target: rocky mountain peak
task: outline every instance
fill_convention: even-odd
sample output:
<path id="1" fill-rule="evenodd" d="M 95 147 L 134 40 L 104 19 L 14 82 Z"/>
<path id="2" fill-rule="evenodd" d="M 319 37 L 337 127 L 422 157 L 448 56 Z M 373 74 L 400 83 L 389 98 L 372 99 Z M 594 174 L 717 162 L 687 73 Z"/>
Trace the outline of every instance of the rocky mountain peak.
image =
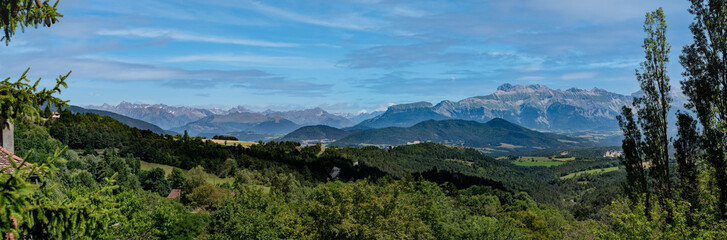
<path id="1" fill-rule="evenodd" d="M 393 105 L 388 108 L 388 111 L 400 111 L 405 110 L 420 109 L 424 109 L 429 108 L 429 109 L 433 108 L 433 107 L 432 103 L 431 103 L 423 101 L 419 102 L 411 103 L 407 104 L 403 104 Z"/>
<path id="2" fill-rule="evenodd" d="M 516 92 L 520 93 L 525 92 L 545 92 L 552 91 L 551 89 L 546 86 L 538 84 L 528 85 L 512 85 L 508 83 L 506 83 L 501 85 L 497 88 L 498 93 L 499 92 Z"/>
<path id="3" fill-rule="evenodd" d="M 233 113 L 237 112 L 238 113 L 249 112 L 253 112 L 253 111 L 241 105 L 232 108 L 227 111 L 229 113 Z"/>

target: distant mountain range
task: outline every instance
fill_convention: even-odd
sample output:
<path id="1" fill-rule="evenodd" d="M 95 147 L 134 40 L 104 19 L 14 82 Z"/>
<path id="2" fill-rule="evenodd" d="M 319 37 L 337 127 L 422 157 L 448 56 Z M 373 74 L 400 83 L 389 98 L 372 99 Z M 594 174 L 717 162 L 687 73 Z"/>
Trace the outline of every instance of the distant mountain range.
<path id="1" fill-rule="evenodd" d="M 393 146 L 429 142 L 439 143 L 448 145 L 478 148 L 485 151 L 508 151 L 557 148 L 571 148 L 592 147 L 597 145 L 585 139 L 565 136 L 551 133 L 544 133 L 528 129 L 500 118 L 496 118 L 484 123 L 467 120 L 430 120 L 418 123 L 410 127 L 393 127 L 363 130 L 345 130 L 337 129 L 326 126 L 313 126 L 301 128 L 285 136 L 280 140 L 287 140 L 303 142 L 310 144 L 314 143 L 316 139 L 331 142 L 330 145 L 337 146 L 365 146 L 369 145 L 382 146 Z"/>
<path id="2" fill-rule="evenodd" d="M 161 104 L 156 104 L 152 105 L 146 104 L 136 104 L 123 101 L 116 105 L 104 104 L 100 106 L 87 106 L 86 108 L 99 110 L 103 110 L 120 114 L 155 124 L 165 129 L 181 126 L 187 123 L 215 114 L 212 110 L 188 107 L 181 107 L 169 106 Z"/>
<path id="3" fill-rule="evenodd" d="M 368 118 L 371 114 L 332 114 L 320 108 L 315 108 L 302 110 L 282 111 L 275 111 L 269 110 L 262 112 L 256 112 L 241 106 L 235 107 L 227 110 L 169 106 L 162 104 L 136 104 L 123 101 L 116 105 L 104 104 L 100 106 L 87 106 L 87 108 L 92 109 L 108 111 L 149 122 L 157 125 L 165 129 L 188 129 L 192 131 L 197 132 L 194 125 L 199 125 L 198 121 L 209 121 L 201 119 L 215 116 L 229 120 L 232 117 L 246 118 L 251 117 L 251 119 L 240 119 L 232 121 L 248 123 L 252 122 L 261 123 L 269 118 L 281 118 L 286 119 L 300 126 L 324 124 L 336 127 L 347 127 L 360 122 L 362 117 Z M 223 132 L 230 129 L 219 129 L 212 132 Z"/>
<path id="4" fill-rule="evenodd" d="M 367 120 L 365 120 L 355 126 L 351 127 L 351 129 L 366 129 L 392 127 L 408 127 L 423 121 L 430 120 L 439 120 L 450 119 L 450 118 L 436 112 L 434 107 L 431 103 L 425 102 L 417 102 L 417 103 L 394 105 L 389 107 L 385 113 Z"/>
<path id="5" fill-rule="evenodd" d="M 622 95 L 595 88 L 590 91 L 576 88 L 564 90 L 552 89 L 542 85 L 520 85 L 502 84 L 493 94 L 467 98 L 456 102 L 447 100 L 434 104 L 427 102 L 418 102 L 391 106 L 384 112 L 349 114 L 334 114 L 318 108 L 288 111 L 272 111 L 256 112 L 241 106 L 225 110 L 167 106 L 162 104 L 149 105 L 124 102 L 114 105 L 90 106 L 89 108 L 109 111 L 145 121 L 179 133 L 187 130 L 190 135 L 209 136 L 223 134 L 245 136 L 249 139 L 266 136 L 257 140 L 277 138 L 300 127 L 319 125 L 326 125 L 348 131 L 393 127 L 410 127 L 427 120 L 444 120 L 451 119 L 470 120 L 484 123 L 496 118 L 501 118 L 527 128 L 617 143 L 620 134 L 616 118 L 619 114 L 621 106 L 631 104 L 634 96 L 640 96 L 638 92 L 630 96 Z M 684 101 L 683 95 L 672 93 L 674 99 L 673 110 L 680 109 Z"/>

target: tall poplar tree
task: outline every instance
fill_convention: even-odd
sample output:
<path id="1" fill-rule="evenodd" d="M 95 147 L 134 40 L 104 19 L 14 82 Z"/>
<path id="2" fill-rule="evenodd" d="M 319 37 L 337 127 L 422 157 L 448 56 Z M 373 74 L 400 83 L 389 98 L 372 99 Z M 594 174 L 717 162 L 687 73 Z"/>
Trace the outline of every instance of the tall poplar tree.
<path id="1" fill-rule="evenodd" d="M 675 157 L 677 162 L 680 182 L 680 196 L 691 204 L 690 208 L 689 215 L 693 215 L 695 211 L 700 208 L 700 202 L 697 178 L 698 174 L 697 163 L 700 154 L 699 147 L 699 135 L 697 131 L 696 121 L 689 115 L 681 112 L 677 114 L 678 138 L 674 141 Z"/>
<path id="2" fill-rule="evenodd" d="M 623 156 L 620 158 L 625 167 L 627 175 L 627 180 L 624 186 L 624 190 L 631 201 L 639 204 L 642 200 L 645 207 L 645 215 L 650 218 L 650 205 L 651 207 L 648 185 L 646 178 L 646 174 L 643 163 L 644 156 L 643 155 L 640 129 L 634 119 L 632 107 L 623 106 L 621 114 L 618 118 L 619 123 L 624 134 L 624 138 L 622 141 Z"/>
<path id="3" fill-rule="evenodd" d="M 669 61 L 668 57 L 670 46 L 666 40 L 666 23 L 663 11 L 661 8 L 646 14 L 644 25 L 644 31 L 647 35 L 643 43 L 645 55 L 645 61 L 641 63 L 641 70 L 636 70 L 636 75 L 644 95 L 637 100 L 639 105 L 638 112 L 639 122 L 643 132 L 643 144 L 642 148 L 645 157 L 652 165 L 649 174 L 653 180 L 654 191 L 659 199 L 662 206 L 667 207 L 665 200 L 671 198 L 672 190 L 669 174 L 669 158 L 668 149 L 669 141 L 667 133 L 667 115 L 672 100 L 669 94 L 671 88 L 666 68 Z"/>
<path id="4" fill-rule="evenodd" d="M 689 26 L 693 36 L 693 43 L 684 47 L 679 61 L 686 71 L 682 75 L 686 78 L 681 82 L 684 93 L 688 96 L 689 100 L 687 107 L 693 110 L 703 128 L 702 132 L 701 143 L 705 161 L 713 168 L 719 195 L 717 203 L 721 219 L 727 219 L 727 161 L 725 154 L 727 150 L 727 0 L 691 0 L 690 13 L 694 15 L 694 22 Z"/>

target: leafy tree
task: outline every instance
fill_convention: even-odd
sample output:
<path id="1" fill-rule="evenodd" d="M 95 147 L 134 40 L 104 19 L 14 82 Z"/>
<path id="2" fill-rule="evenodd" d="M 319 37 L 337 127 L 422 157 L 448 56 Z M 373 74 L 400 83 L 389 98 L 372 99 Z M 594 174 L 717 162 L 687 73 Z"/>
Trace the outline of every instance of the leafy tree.
<path id="1" fill-rule="evenodd" d="M 672 190 L 670 178 L 668 144 L 669 146 L 667 115 L 672 100 L 669 94 L 671 88 L 666 69 L 669 59 L 670 46 L 666 41 L 666 23 L 663 11 L 660 7 L 655 11 L 646 14 L 644 25 L 644 31 L 647 35 L 643 43 L 645 55 L 645 61 L 641 63 L 641 70 L 636 70 L 636 76 L 644 95 L 635 99 L 633 104 L 637 112 L 640 129 L 634 124 L 632 109 L 628 107 L 623 108 L 619 121 L 625 137 L 622 144 L 625 153 L 624 160 L 627 171 L 627 192 L 632 200 L 641 195 L 648 194 L 648 185 L 643 182 L 644 171 L 641 165 L 644 159 L 652 164 L 649 174 L 653 180 L 653 186 L 662 206 L 667 206 L 665 201 L 672 198 Z M 648 217 L 649 207 L 649 195 L 644 199 L 645 211 Z M 672 211 L 667 208 L 668 213 Z"/>
<path id="2" fill-rule="evenodd" d="M 674 141 L 675 157 L 677 162 L 680 181 L 681 197 L 690 203 L 690 216 L 695 210 L 700 208 L 701 203 L 699 198 L 698 183 L 697 175 L 698 177 L 697 161 L 699 157 L 699 136 L 697 131 L 696 122 L 691 116 L 685 113 L 678 113 L 677 117 L 678 135 L 678 139 Z"/>
<path id="3" fill-rule="evenodd" d="M 638 99 L 639 106 L 638 111 L 640 124 L 643 131 L 644 140 L 642 149 L 647 160 L 653 164 L 649 174 L 654 180 L 654 188 L 663 205 L 665 200 L 671 198 L 671 183 L 669 177 L 668 131 L 667 115 L 672 100 L 669 94 L 671 88 L 666 69 L 669 59 L 670 46 L 666 41 L 666 22 L 663 11 L 661 8 L 646 15 L 644 30 L 648 37 L 644 39 L 645 61 L 641 63 L 641 71 L 637 71 L 636 75 L 644 95 Z"/>
<path id="4" fill-rule="evenodd" d="M 205 173 L 204 168 L 200 166 L 196 166 L 198 167 L 193 168 L 187 172 L 187 180 L 186 187 L 190 190 L 191 190 L 207 183 L 206 182 L 207 173 Z"/>
<path id="5" fill-rule="evenodd" d="M 171 187 L 171 188 L 175 188 L 177 189 L 182 188 L 186 185 L 187 179 L 186 175 L 184 173 L 181 169 L 177 168 L 173 168 L 172 173 L 169 175 L 168 180 Z"/>
<path id="6" fill-rule="evenodd" d="M 685 78 L 682 82 L 682 89 L 689 99 L 687 107 L 695 111 L 697 118 L 702 126 L 701 146 L 704 152 L 704 157 L 715 172 L 715 179 L 719 194 L 717 205 L 722 220 L 727 219 L 727 108 L 727 13 L 727 3 L 723 0 L 691 0 L 690 13 L 694 15 L 694 22 L 689 26 L 693 36 L 693 43 L 683 48 L 680 62 L 686 71 L 682 74 Z"/>
<path id="7" fill-rule="evenodd" d="M 237 162 L 233 159 L 227 159 L 220 167 L 217 175 L 222 178 L 224 178 L 233 174 L 237 171 Z"/>
<path id="8" fill-rule="evenodd" d="M 169 182 L 165 178 L 165 173 L 163 169 L 159 168 L 153 168 L 148 171 L 144 171 L 140 172 L 139 177 L 140 184 L 143 189 L 158 193 L 162 196 L 168 196 L 171 190 Z"/>
<path id="9" fill-rule="evenodd" d="M 61 86 L 67 88 L 66 79 L 71 73 L 59 76 L 56 80 L 56 84 L 51 90 L 44 88 L 39 91 L 38 86 L 41 79 L 36 80 L 32 85 L 27 76 L 28 69 L 15 81 L 10 81 L 9 77 L 0 82 L 0 128 L 4 128 L 14 119 L 23 116 L 39 117 L 41 112 L 40 106 L 44 104 L 54 105 L 60 107 L 67 105 L 67 101 L 62 100 L 53 95 L 61 93 Z"/>
<path id="10" fill-rule="evenodd" d="M 643 201 L 643 205 L 645 209 L 645 214 L 648 216 L 650 205 L 650 198 L 646 174 L 643 163 L 644 156 L 641 149 L 642 141 L 641 133 L 634 119 L 632 108 L 623 105 L 621 115 L 618 117 L 619 123 L 624 134 L 624 138 L 622 142 L 623 155 L 620 159 L 624 165 L 626 172 L 626 182 L 624 186 L 626 193 L 632 202 L 639 203 Z"/>
<path id="11" fill-rule="evenodd" d="M 10 174 L 0 174 L 0 221 L 0 233 L 11 237 L 19 236 L 24 239 L 59 239 L 74 236 L 96 238 L 104 234 L 114 217 L 113 201 L 108 197 L 116 187 L 111 185 L 113 177 L 104 179 L 107 183 L 104 187 L 89 194 L 71 196 L 64 200 L 58 200 L 53 197 L 49 187 L 43 188 L 28 181 L 31 175 L 38 175 L 42 183 L 58 169 L 53 167 L 53 163 L 59 160 L 65 148 L 57 150 L 44 164 L 26 166 L 23 162 L 19 164 L 10 160 L 11 166 L 0 170 L 0 172 L 11 170 Z M 13 227 L 13 218 L 17 220 L 17 225 Z"/>
<path id="12" fill-rule="evenodd" d="M 209 219 L 208 214 L 203 212 L 199 213 L 191 213 L 188 208 L 184 206 L 179 202 L 164 198 L 156 194 L 145 191 L 125 191 L 116 196 L 116 199 L 119 204 L 119 209 L 121 218 L 119 224 L 112 228 L 104 238 L 111 239 L 199 239 L 208 223 Z"/>
<path id="13" fill-rule="evenodd" d="M 108 178 L 112 176 L 116 176 L 116 180 L 119 186 L 128 189 L 139 189 L 139 181 L 136 175 L 132 174 L 131 170 L 125 160 L 119 157 L 116 153 L 114 149 L 106 149 L 103 154 L 102 160 L 98 162 L 97 171 L 97 179 L 102 180 L 100 179 Z"/>
<path id="14" fill-rule="evenodd" d="M 186 195 L 187 200 L 189 200 L 193 206 L 197 206 L 204 207 L 211 210 L 215 209 L 224 201 L 226 197 L 230 196 L 230 192 L 223 188 L 218 186 L 207 184 L 205 184 L 198 187 L 192 189 L 191 192 Z"/>

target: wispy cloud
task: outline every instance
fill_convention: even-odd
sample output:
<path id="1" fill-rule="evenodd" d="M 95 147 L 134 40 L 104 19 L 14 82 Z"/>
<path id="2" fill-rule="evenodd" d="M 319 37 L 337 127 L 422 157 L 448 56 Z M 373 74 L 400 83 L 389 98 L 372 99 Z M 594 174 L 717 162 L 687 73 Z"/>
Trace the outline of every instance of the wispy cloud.
<path id="1" fill-rule="evenodd" d="M 560 79 L 567 80 L 575 80 L 590 79 L 594 78 L 597 74 L 596 72 L 574 72 L 576 73 L 571 73 L 565 74 L 560 77 Z"/>
<path id="2" fill-rule="evenodd" d="M 329 84 L 318 84 L 309 82 L 290 80 L 280 77 L 270 77 L 272 78 L 259 79 L 252 81 L 245 81 L 247 82 L 232 85 L 231 87 L 273 91 L 275 93 L 292 93 L 296 95 L 303 95 L 314 94 L 319 95 L 324 94 L 333 86 Z M 265 94 L 267 93 L 261 92 L 259 94 Z"/>
<path id="3" fill-rule="evenodd" d="M 525 76 L 517 78 L 517 80 L 522 81 L 533 81 L 542 80 L 545 78 L 542 76 Z"/>
<path id="4" fill-rule="evenodd" d="M 283 67 L 288 68 L 303 68 L 312 69 L 331 68 L 333 67 L 333 63 L 321 60 L 302 57 L 286 56 L 274 56 L 252 55 L 215 54 L 205 54 L 203 55 L 193 55 L 173 57 L 166 60 L 166 62 L 174 63 L 183 62 L 216 62 L 236 65 L 237 64 L 243 64 L 247 66 Z"/>
<path id="5" fill-rule="evenodd" d="M 336 16 L 333 18 L 328 18 L 316 17 L 305 15 L 264 4 L 253 0 L 249 5 L 254 9 L 266 14 L 285 19 L 298 22 L 315 25 L 327 27 L 354 30 L 372 30 L 378 28 L 380 23 L 376 20 L 364 17 L 354 13 L 350 13 L 342 16 Z"/>
<path id="6" fill-rule="evenodd" d="M 108 81 L 125 84 L 133 84 L 145 82 L 150 83 L 158 83 L 158 86 L 179 89 L 197 89 L 228 88 L 232 87 L 239 88 L 252 89 L 261 94 L 272 93 L 291 95 L 314 93 L 323 95 L 333 86 L 329 84 L 319 84 L 297 79 L 289 79 L 284 76 L 277 75 L 256 69 L 238 70 L 191 70 L 174 67 L 113 61 L 105 59 L 89 58 L 74 58 L 63 60 L 60 65 L 58 59 L 48 59 L 38 60 L 34 62 L 35 75 L 50 76 L 73 69 L 71 79 L 92 79 L 97 82 Z"/>
<path id="7" fill-rule="evenodd" d="M 274 42 L 259 40 L 255 40 L 240 38 L 234 38 L 215 36 L 202 35 L 178 32 L 173 30 L 153 29 L 138 28 L 136 29 L 114 30 L 102 30 L 97 32 L 98 35 L 107 36 L 118 36 L 142 38 L 167 38 L 179 41 L 198 42 L 212 43 L 241 45 L 265 47 L 296 47 L 300 44 L 279 42 Z"/>
<path id="8" fill-rule="evenodd" d="M 346 54 L 346 58 L 338 62 L 336 66 L 350 68 L 380 68 L 389 69 L 393 68 L 406 67 L 416 63 L 427 62 L 454 64 L 470 62 L 482 57 L 482 54 L 475 52 L 457 51 L 447 50 L 457 41 L 449 40 L 436 41 L 405 45 L 384 45 L 364 49 L 356 50 Z"/>

